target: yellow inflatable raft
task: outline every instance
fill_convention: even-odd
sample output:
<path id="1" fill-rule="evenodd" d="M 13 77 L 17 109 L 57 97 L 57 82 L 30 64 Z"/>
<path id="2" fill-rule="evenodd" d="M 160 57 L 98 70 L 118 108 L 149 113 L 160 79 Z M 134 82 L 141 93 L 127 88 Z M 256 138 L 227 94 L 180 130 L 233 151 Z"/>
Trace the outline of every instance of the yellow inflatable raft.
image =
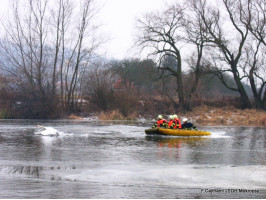
<path id="1" fill-rule="evenodd" d="M 145 132 L 148 135 L 162 135 L 179 136 L 204 136 L 211 135 L 211 133 L 210 132 L 195 130 L 190 130 L 176 129 L 158 128 L 152 128 L 150 129 L 146 129 Z"/>

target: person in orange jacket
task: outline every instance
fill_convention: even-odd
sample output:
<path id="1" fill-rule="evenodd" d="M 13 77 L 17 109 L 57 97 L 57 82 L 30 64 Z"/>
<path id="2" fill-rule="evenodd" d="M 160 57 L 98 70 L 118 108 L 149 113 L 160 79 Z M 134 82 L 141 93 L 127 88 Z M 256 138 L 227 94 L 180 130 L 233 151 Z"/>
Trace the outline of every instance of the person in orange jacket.
<path id="1" fill-rule="evenodd" d="M 167 121 L 164 119 L 163 119 L 162 115 L 158 115 L 157 120 L 157 121 L 153 126 L 153 128 L 158 127 L 167 127 Z"/>
<path id="2" fill-rule="evenodd" d="M 175 113 L 173 116 L 175 124 L 175 125 L 174 129 L 178 129 L 176 128 L 181 129 L 182 128 L 180 119 L 178 119 L 178 117 Z"/>
<path id="3" fill-rule="evenodd" d="M 173 119 L 173 115 L 170 115 L 169 118 L 168 124 L 168 128 L 173 129 L 174 129 L 175 125 L 175 121 Z"/>

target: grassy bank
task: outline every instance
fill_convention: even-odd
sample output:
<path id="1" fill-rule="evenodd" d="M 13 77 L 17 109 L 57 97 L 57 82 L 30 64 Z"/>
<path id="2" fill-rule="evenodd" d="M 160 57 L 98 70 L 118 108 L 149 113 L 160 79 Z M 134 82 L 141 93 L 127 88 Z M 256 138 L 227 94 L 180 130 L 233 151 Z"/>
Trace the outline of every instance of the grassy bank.
<path id="1" fill-rule="evenodd" d="M 243 110 L 232 107 L 225 107 L 221 108 L 206 106 L 202 106 L 194 108 L 192 112 L 187 112 L 167 113 L 163 114 L 164 113 L 157 113 L 162 114 L 167 119 L 167 115 L 173 114 L 177 114 L 180 119 L 187 117 L 189 120 L 198 125 L 209 125 L 240 126 L 266 126 L 266 111 L 259 110 L 253 109 L 245 109 Z M 119 111 L 115 110 L 117 111 L 102 112 L 98 115 L 100 120 L 131 120 L 139 118 L 141 116 L 137 113 L 133 113 L 125 118 Z M 143 117 L 145 118 L 156 119 L 157 115 L 151 116 L 148 115 Z"/>
<path id="2" fill-rule="evenodd" d="M 217 108 L 213 107 L 202 106 L 194 109 L 193 112 L 181 113 L 179 114 L 181 117 L 184 116 L 188 117 L 191 120 L 196 123 L 200 125 L 220 125 L 241 126 L 265 126 L 266 128 L 266 111 L 259 110 L 253 109 L 245 109 L 243 110 L 232 107 Z"/>

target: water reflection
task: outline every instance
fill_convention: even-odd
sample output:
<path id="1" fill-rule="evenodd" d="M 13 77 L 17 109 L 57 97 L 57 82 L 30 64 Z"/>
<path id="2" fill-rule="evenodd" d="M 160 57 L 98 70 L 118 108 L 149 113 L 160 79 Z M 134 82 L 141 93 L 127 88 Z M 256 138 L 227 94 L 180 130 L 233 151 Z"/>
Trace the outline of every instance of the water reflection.
<path id="1" fill-rule="evenodd" d="M 40 176 L 40 171 L 44 169 L 43 168 L 42 166 L 23 166 L 19 165 L 19 166 L 12 167 L 9 171 L 8 173 L 12 173 L 16 174 L 17 173 L 19 174 L 30 175 L 34 177 L 39 178 Z"/>
<path id="2" fill-rule="evenodd" d="M 66 174 L 72 172 L 70 173 L 75 173 L 76 167 L 75 165 L 69 166 L 39 166 L 21 165 L 15 165 L 17 166 L 9 167 L 6 169 L 5 170 L 7 174 L 12 175 L 19 175 L 24 176 L 30 178 L 38 178 L 52 180 L 61 181 L 59 180 L 71 181 L 75 181 L 75 179 L 70 179 L 65 177 Z"/>
<path id="3" fill-rule="evenodd" d="M 209 140 L 210 142 L 210 138 L 202 137 L 177 137 L 169 138 L 171 137 L 166 138 L 164 137 L 160 137 L 146 136 L 146 139 L 149 141 L 153 141 L 157 142 L 157 146 L 160 147 L 178 148 L 180 148 L 183 146 L 189 146 L 194 148 L 201 147 L 206 144 Z"/>
<path id="4" fill-rule="evenodd" d="M 172 161 L 174 163 L 187 163 L 185 162 L 201 163 L 205 161 L 206 159 L 205 153 L 201 151 L 209 146 L 207 145 L 209 144 L 211 139 L 206 137 L 175 137 L 153 136 L 146 136 L 145 139 L 150 142 L 152 142 L 157 145 L 156 146 L 156 159 L 161 160 L 164 162 L 164 160 Z"/>

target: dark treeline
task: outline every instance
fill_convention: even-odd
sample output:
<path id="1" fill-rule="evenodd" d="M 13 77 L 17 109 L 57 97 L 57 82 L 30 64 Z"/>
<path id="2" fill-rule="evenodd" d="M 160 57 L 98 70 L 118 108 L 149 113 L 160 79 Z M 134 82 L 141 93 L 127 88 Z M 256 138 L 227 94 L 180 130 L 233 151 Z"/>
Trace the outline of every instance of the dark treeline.
<path id="1" fill-rule="evenodd" d="M 87 115 L 94 112 L 117 110 L 125 117 L 133 114 L 137 116 L 149 113 L 164 113 L 183 110 L 191 110 L 195 107 L 203 104 L 216 106 L 233 105 L 242 108 L 252 108 L 265 109 L 266 96 L 265 91 L 266 70 L 265 63 L 265 17 L 266 2 L 261 0 L 248 1 L 240 0 L 219 0 L 217 5 L 209 4 L 213 1 L 195 0 L 190 0 L 182 4 L 175 4 L 167 5 L 163 11 L 148 13 L 137 21 L 137 27 L 138 32 L 136 44 L 141 49 L 149 52 L 149 58 L 145 59 L 134 58 L 119 60 L 109 60 L 99 57 L 95 52 L 104 40 L 96 35 L 100 28 L 93 20 L 98 11 L 92 0 L 81 0 L 80 10 L 76 12 L 71 0 L 27 0 L 26 4 L 20 5 L 17 1 L 13 4 L 12 17 L 3 23 L 4 35 L 0 40 L 0 118 L 58 118 L 74 113 Z"/>

